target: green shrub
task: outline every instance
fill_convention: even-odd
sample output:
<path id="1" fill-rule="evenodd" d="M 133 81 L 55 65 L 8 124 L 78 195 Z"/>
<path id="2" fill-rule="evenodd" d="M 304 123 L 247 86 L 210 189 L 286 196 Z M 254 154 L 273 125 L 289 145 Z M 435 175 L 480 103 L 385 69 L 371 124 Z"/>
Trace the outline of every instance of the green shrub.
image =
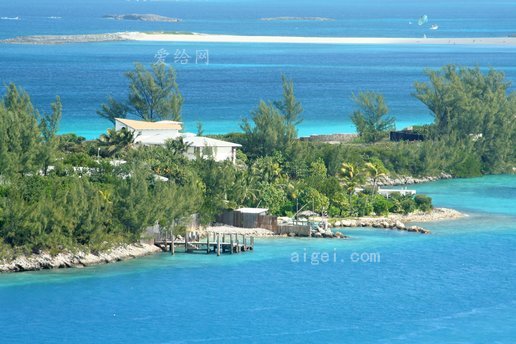
<path id="1" fill-rule="evenodd" d="M 408 214 L 414 212 L 416 209 L 416 204 L 413 198 L 406 198 L 402 200 L 401 201 L 401 207 L 403 211 L 404 214 Z"/>
<path id="2" fill-rule="evenodd" d="M 432 203 L 432 199 L 429 196 L 425 195 L 417 195 L 414 197 L 415 205 L 416 203 L 416 208 L 422 211 L 426 212 L 432 209 L 433 207 Z"/>
<path id="3" fill-rule="evenodd" d="M 389 213 L 389 209 L 391 208 L 392 204 L 388 199 L 381 195 L 376 195 L 373 200 L 372 206 L 374 211 L 376 215 L 385 215 Z"/>
<path id="4" fill-rule="evenodd" d="M 358 196 L 356 196 L 353 201 L 355 214 L 357 216 L 365 216 L 370 215 L 373 211 L 373 207 L 371 203 L 366 196 L 362 195 Z"/>

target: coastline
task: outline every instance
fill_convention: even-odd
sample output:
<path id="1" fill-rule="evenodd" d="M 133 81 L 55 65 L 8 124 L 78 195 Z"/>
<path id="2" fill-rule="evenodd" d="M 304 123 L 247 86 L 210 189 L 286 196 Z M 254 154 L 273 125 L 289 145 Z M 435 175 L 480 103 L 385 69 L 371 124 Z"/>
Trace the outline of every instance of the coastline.
<path id="1" fill-rule="evenodd" d="M 310 37 L 288 36 L 261 36 L 208 34 L 196 33 L 190 35 L 179 34 L 175 35 L 158 33 L 128 32 L 120 34 L 128 40 L 137 41 L 155 41 L 178 42 L 197 42 L 220 43 L 276 43 L 299 44 L 374 44 L 409 44 L 432 45 L 501 45 L 516 46 L 516 39 L 513 37 L 495 37 L 461 38 L 397 38 L 375 37 Z"/>
<path id="2" fill-rule="evenodd" d="M 433 176 L 418 177 L 406 176 L 387 176 L 380 178 L 377 182 L 377 186 L 392 186 L 411 185 L 424 183 L 436 181 L 440 180 L 453 179 L 453 176 L 450 174 L 442 172 L 441 174 Z M 368 181 L 371 183 L 373 181 Z"/>
<path id="3" fill-rule="evenodd" d="M 112 248 L 106 251 L 97 254 L 87 253 L 81 251 L 76 253 L 64 252 L 53 256 L 46 252 L 39 254 L 34 254 L 27 256 L 20 256 L 12 260 L 6 261 L 0 261 L 0 273 L 9 272 L 35 271 L 37 270 L 63 268 L 77 268 L 95 265 L 104 264 L 146 256 L 152 254 L 161 252 L 161 249 L 154 245 L 142 243 L 134 243 L 136 244 L 120 245 Z"/>
<path id="4" fill-rule="evenodd" d="M 349 45 L 390 45 L 394 44 L 401 45 L 483 45 L 516 46 L 516 37 L 475 37 L 453 38 L 435 38 L 379 37 L 312 37 L 290 36 L 259 36 L 218 34 L 188 33 L 142 32 L 116 32 L 112 33 L 71 35 L 44 35 L 22 36 L 1 40 L 0 43 L 15 44 L 54 44 L 123 41 L 166 42 L 193 42 L 216 43 L 271 43 L 294 44 L 326 44 Z"/>
<path id="5" fill-rule="evenodd" d="M 11 260 L 0 260 L 0 273 L 32 271 L 63 268 L 80 268 L 94 265 L 105 264 L 141 257 L 163 252 L 160 248 L 152 244 L 139 243 L 124 245 L 120 245 L 98 254 L 79 252 L 75 253 L 63 252 L 53 256 L 46 252 L 27 256 L 23 255 Z M 329 224 L 332 229 L 365 227 L 407 231 L 430 235 L 430 231 L 421 227 L 407 224 L 413 222 L 426 222 L 457 219 L 468 216 L 453 209 L 443 208 L 434 208 L 430 213 L 418 212 L 406 215 L 400 214 L 391 214 L 387 216 L 346 218 L 336 221 L 331 221 Z M 293 237 L 286 234 L 278 235 L 266 229 L 260 228 L 240 228 L 228 226 L 208 226 L 204 232 L 248 234 L 258 238 L 280 238 Z M 346 235 L 336 235 L 334 231 L 330 236 L 327 229 L 315 233 L 314 238 L 326 238 L 347 239 Z"/>
<path id="6" fill-rule="evenodd" d="M 332 228 L 349 228 L 362 227 L 381 228 L 393 230 L 401 230 L 411 232 L 415 232 L 423 234 L 431 234 L 429 230 L 422 227 L 410 224 L 414 223 L 429 222 L 459 219 L 467 216 L 467 215 L 456 210 L 448 208 L 434 208 L 429 212 L 423 212 L 419 211 L 408 214 L 391 214 L 384 216 L 375 217 L 371 216 L 351 218 L 344 218 L 330 223 Z"/>

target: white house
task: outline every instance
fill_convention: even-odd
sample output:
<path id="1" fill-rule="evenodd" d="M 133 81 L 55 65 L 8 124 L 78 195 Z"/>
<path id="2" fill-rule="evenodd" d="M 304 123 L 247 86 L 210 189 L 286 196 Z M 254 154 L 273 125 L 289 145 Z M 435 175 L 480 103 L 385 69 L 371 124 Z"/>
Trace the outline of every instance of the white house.
<path id="1" fill-rule="evenodd" d="M 236 150 L 242 145 L 206 137 L 197 136 L 192 133 L 179 133 L 183 126 L 181 122 L 169 121 L 164 121 L 152 122 L 115 118 L 115 128 L 117 131 L 125 128 L 135 133 L 135 143 L 145 145 L 163 145 L 168 139 L 177 139 L 182 137 L 184 142 L 188 145 L 186 156 L 190 159 L 195 159 L 198 157 L 211 157 L 216 161 L 220 161 L 231 160 L 234 164 L 236 160 Z"/>

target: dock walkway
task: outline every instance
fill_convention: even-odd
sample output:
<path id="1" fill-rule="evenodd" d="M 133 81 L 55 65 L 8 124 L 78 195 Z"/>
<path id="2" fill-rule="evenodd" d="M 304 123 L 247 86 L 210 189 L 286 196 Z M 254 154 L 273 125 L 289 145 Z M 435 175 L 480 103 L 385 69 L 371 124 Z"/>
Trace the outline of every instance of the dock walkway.
<path id="1" fill-rule="evenodd" d="M 173 235 L 167 234 L 160 235 L 157 239 L 154 240 L 154 245 L 158 246 L 165 252 L 170 252 L 173 256 L 176 252 L 189 253 L 205 253 L 207 254 L 214 253 L 218 256 L 224 253 L 232 254 L 254 250 L 254 237 L 243 234 L 231 233 L 207 233 L 206 239 L 201 239 L 199 234 L 195 233 L 187 233 L 184 238 L 179 239 Z"/>

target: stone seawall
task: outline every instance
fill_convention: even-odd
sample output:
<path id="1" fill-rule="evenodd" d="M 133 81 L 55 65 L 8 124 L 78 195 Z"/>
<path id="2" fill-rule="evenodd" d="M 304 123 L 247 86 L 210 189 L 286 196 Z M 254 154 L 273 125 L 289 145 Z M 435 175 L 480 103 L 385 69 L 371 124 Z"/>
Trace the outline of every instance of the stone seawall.
<path id="1" fill-rule="evenodd" d="M 387 186 L 404 185 L 408 185 L 424 183 L 445 179 L 452 179 L 453 176 L 444 172 L 436 176 L 417 177 L 405 176 L 388 176 L 381 178 L 377 181 L 377 186 Z"/>
<path id="2" fill-rule="evenodd" d="M 125 260 L 161 252 L 159 248 L 153 245 L 145 244 L 130 244 L 115 247 L 109 250 L 97 254 L 81 252 L 73 253 L 70 252 L 62 253 L 53 256 L 48 253 L 35 254 L 27 256 L 21 256 L 9 261 L 0 261 L 0 272 L 12 272 L 29 271 L 59 268 L 82 267 L 99 264 L 103 264 L 108 263 Z"/>

